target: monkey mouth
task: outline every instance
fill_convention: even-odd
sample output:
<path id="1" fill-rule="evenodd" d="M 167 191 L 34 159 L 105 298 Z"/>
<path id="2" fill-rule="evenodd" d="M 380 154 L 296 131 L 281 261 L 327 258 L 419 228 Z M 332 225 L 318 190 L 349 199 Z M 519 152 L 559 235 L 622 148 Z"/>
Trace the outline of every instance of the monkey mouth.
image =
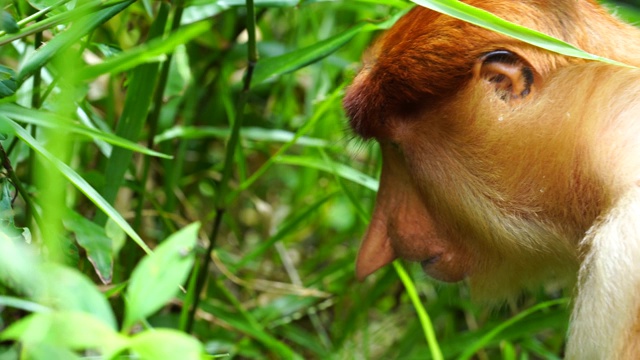
<path id="1" fill-rule="evenodd" d="M 442 255 L 443 254 L 439 254 L 432 256 L 425 260 L 420 261 L 421 266 L 424 268 L 437 263 L 440 259 Z"/>
<path id="2" fill-rule="evenodd" d="M 458 266 L 450 261 L 447 261 L 447 257 L 440 253 L 419 262 L 424 272 L 429 276 L 439 281 L 451 283 L 459 282 L 463 280 L 467 277 L 466 271 L 462 271 L 461 267 Z"/>

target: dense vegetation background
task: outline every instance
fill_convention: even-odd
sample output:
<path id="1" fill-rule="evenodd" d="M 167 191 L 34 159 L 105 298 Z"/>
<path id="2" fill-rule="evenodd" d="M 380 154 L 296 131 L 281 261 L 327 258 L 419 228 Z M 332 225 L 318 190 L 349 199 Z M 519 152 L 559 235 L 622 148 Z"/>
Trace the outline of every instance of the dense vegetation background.
<path id="1" fill-rule="evenodd" d="M 345 88 L 357 71 L 360 57 L 378 31 L 389 26 L 413 4 L 400 0 L 348 0 L 340 1 L 254 0 L 207 0 L 161 2 L 146 0 L 17 0 L 4 2 L 0 20 L 0 162 L 0 331 L 0 359 L 62 359 L 129 356 L 147 359 L 196 359 L 206 354 L 236 358 L 379 359 L 444 358 L 560 359 L 567 320 L 567 303 L 561 291 L 551 287 L 494 308 L 472 303 L 465 285 L 447 285 L 428 280 L 417 266 L 397 262 L 358 284 L 352 272 L 357 249 L 372 207 L 380 162 L 377 145 L 356 140 L 348 131 L 340 102 Z M 620 15 L 635 20 L 634 9 L 618 7 Z"/>

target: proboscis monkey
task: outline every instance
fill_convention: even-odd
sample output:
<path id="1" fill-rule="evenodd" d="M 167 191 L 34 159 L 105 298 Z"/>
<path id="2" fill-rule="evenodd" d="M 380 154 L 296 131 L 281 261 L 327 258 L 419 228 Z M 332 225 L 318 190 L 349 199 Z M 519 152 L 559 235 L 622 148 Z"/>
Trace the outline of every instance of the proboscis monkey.
<path id="1" fill-rule="evenodd" d="M 567 359 L 640 359 L 640 70 L 571 58 L 544 50 L 421 7 L 415 7 L 386 32 L 366 54 L 363 67 L 348 90 L 344 102 L 352 129 L 364 139 L 374 139 L 381 145 L 383 164 L 375 210 L 356 262 L 356 276 L 361 280 L 397 257 L 420 262 L 428 275 L 447 282 L 467 279 L 477 297 L 506 297 L 553 277 L 577 284 L 566 352 Z M 593 0 L 468 0 L 469 4 L 489 11 L 509 21 L 552 35 L 587 51 L 635 66 L 640 65 L 640 31 L 609 14 Z"/>

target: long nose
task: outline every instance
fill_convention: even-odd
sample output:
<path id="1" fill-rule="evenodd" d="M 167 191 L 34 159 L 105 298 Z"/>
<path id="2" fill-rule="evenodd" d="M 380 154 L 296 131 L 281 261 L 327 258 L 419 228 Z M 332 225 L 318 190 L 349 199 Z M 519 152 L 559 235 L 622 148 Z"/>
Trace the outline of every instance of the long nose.
<path id="1" fill-rule="evenodd" d="M 356 277 L 359 281 L 363 281 L 366 277 L 391 262 L 397 257 L 391 245 L 391 241 L 388 235 L 388 228 L 387 230 L 388 220 L 384 208 L 378 204 L 375 211 L 368 229 L 361 243 L 356 262 Z"/>
<path id="2" fill-rule="evenodd" d="M 368 229 L 361 243 L 356 262 L 356 278 L 361 281 L 369 275 L 396 259 L 398 255 L 394 249 L 389 227 L 399 214 L 398 212 L 408 204 L 413 203 L 417 197 L 411 184 L 403 158 L 399 151 L 387 143 L 381 143 L 382 157 L 382 172 L 374 212 Z"/>

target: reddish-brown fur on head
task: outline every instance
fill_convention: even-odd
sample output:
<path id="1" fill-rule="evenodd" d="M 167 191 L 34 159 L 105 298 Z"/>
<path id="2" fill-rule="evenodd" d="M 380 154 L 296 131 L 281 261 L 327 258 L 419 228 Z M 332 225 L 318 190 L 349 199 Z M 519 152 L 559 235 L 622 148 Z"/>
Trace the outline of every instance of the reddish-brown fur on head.
<path id="1" fill-rule="evenodd" d="M 500 48 L 515 49 L 543 76 L 557 68 L 575 60 L 547 52 L 537 48 L 464 22 L 417 6 L 397 22 L 393 29 L 383 35 L 364 57 L 363 69 L 355 79 L 344 100 L 344 104 L 354 130 L 365 137 L 375 137 L 385 130 L 385 118 L 391 114 L 410 114 L 459 90 L 471 78 L 471 67 L 477 58 L 484 53 Z M 624 61 L 629 61 L 628 56 L 616 54 L 624 44 L 612 44 L 609 39 L 600 38 L 597 26 L 609 32 L 613 31 L 625 33 L 625 28 L 618 23 L 609 19 L 605 22 L 590 23 L 593 18 L 607 18 L 603 10 L 588 0 L 579 5 L 573 4 L 569 1 L 550 0 L 536 1 L 476 1 L 464 1 L 491 12 L 505 19 L 559 38 L 587 49 Z M 566 27 L 562 24 L 576 24 L 572 27 Z"/>
<path id="2" fill-rule="evenodd" d="M 380 186 L 372 220 L 357 258 L 356 273 L 360 280 L 396 258 L 421 262 L 426 272 L 442 281 L 469 279 L 474 292 L 481 297 L 504 297 L 550 277 L 575 282 L 579 271 L 580 278 L 569 354 L 590 357 L 640 355 L 630 339 L 638 339 L 633 326 L 640 314 L 640 224 L 640 111 L 640 70 L 564 57 L 423 8 L 415 8 L 379 39 L 365 57 L 363 70 L 358 74 L 343 100 L 353 130 L 365 138 L 373 138 L 381 144 L 383 163 Z M 610 16 L 593 1 L 559 0 L 474 0 L 467 3 L 488 10 L 500 17 L 570 42 L 587 51 L 638 66 L 640 35 L 637 30 Z M 615 326 L 596 316 L 581 315 L 600 307 L 618 315 Z M 592 328 L 602 328 L 606 334 L 623 340 L 604 344 L 595 340 Z M 623 293 L 615 309 L 608 300 L 611 291 Z M 637 315 L 626 318 L 621 315 L 626 312 Z M 600 279 L 612 277 L 605 285 Z"/>

